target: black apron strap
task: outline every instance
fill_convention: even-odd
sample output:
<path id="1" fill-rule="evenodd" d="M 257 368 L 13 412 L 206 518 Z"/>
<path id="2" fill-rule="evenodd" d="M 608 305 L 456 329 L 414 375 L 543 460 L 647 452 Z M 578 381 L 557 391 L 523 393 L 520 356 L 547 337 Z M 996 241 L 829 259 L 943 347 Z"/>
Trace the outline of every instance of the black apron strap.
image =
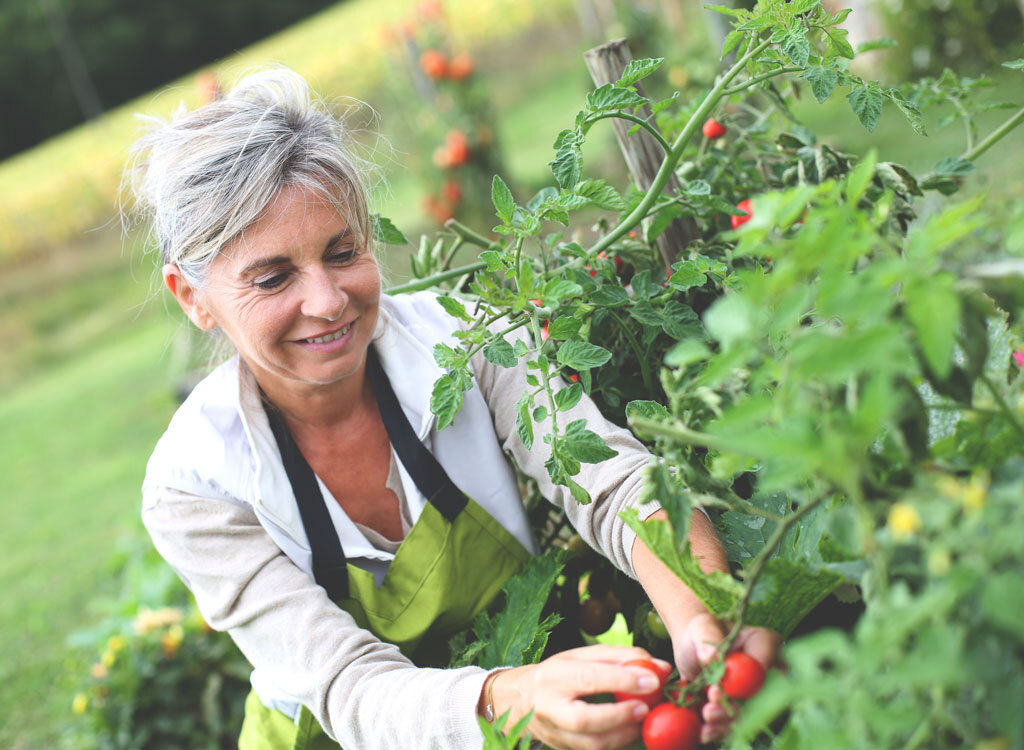
<path id="1" fill-rule="evenodd" d="M 391 442 L 401 462 L 421 493 L 449 522 L 453 522 L 467 503 L 467 497 L 452 481 L 435 457 L 421 442 L 400 405 L 388 378 L 381 365 L 374 347 L 370 346 L 367 352 L 367 374 L 372 385 L 380 414 Z"/>
<path id="2" fill-rule="evenodd" d="M 311 548 L 314 580 L 326 590 L 330 598 L 337 603 L 349 596 L 347 560 L 314 473 L 292 437 L 276 408 L 264 401 L 264 406 L 270 426 L 279 448 L 287 475 L 297 502 L 304 528 Z"/>
<path id="3" fill-rule="evenodd" d="M 314 580 L 325 589 L 332 600 L 338 602 L 349 597 L 347 560 L 314 473 L 298 447 L 276 409 L 264 400 L 264 407 L 298 506 L 312 554 Z M 401 407 L 373 347 L 367 349 L 367 371 L 388 437 L 400 460 L 419 490 L 451 524 L 467 503 L 467 498 L 451 480 L 438 462 L 420 440 Z"/>

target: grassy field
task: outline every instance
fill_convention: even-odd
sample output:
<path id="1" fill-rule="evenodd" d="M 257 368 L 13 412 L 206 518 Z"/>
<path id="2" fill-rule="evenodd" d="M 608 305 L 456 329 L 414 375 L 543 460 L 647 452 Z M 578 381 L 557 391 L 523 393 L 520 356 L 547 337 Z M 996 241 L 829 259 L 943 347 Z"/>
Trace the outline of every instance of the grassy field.
<path id="1" fill-rule="evenodd" d="M 114 590 L 106 565 L 115 541 L 125 533 L 136 533 L 139 489 L 147 457 L 174 409 L 175 342 L 180 333 L 180 316 L 168 311 L 164 295 L 154 292 L 154 267 L 133 238 L 125 242 L 109 227 L 73 241 L 57 252 L 6 264 L 0 270 L 0 335 L 6 344 L 0 355 L 0 526 L 3 530 L 4 554 L 0 559 L 0 584 L 7 594 L 0 604 L 0 748 L 27 749 L 61 747 L 74 689 L 65 641 L 69 633 L 92 624 L 96 614 L 89 604 Z M 583 43 L 561 28 L 533 36 L 525 49 L 494 46 L 483 66 L 492 81 L 500 105 L 499 136 L 506 149 L 509 180 L 523 192 L 547 181 L 551 144 L 557 131 L 569 124 L 584 95 L 586 80 L 579 54 Z M 869 135 L 857 126 L 840 95 L 825 108 L 807 104 L 801 112 L 813 130 L 835 134 L 828 139 L 854 152 L 874 143 L 883 158 L 926 169 L 939 157 L 959 152 L 960 132 L 950 129 L 927 139 L 917 139 L 894 111 L 887 110 L 877 132 Z M 972 182 L 972 190 L 989 189 L 1024 197 L 1024 181 L 1011 154 L 1024 152 L 1024 133 L 1019 133 L 980 161 L 984 177 Z M 396 166 L 389 177 L 390 196 L 379 208 L 412 237 L 425 228 L 420 219 L 418 186 L 414 178 Z M 586 153 L 588 174 L 603 174 L 599 159 L 615 154 L 609 129 L 596 129 Z M 408 273 L 404 254 L 398 250 L 387 261 L 394 282 Z M 508 64 L 519 57 L 532 60 L 525 69 Z M 413 146 L 395 143 L 399 153 Z"/>

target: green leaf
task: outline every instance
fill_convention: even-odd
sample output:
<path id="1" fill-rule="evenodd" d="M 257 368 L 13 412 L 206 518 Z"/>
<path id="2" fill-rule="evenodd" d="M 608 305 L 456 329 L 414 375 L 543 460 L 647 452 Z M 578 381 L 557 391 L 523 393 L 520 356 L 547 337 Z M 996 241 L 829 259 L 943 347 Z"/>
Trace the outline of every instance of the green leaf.
<path id="1" fill-rule="evenodd" d="M 886 97 L 895 104 L 907 120 L 916 133 L 923 136 L 927 134 L 921 113 L 917 106 L 907 100 L 899 90 L 894 88 L 889 88 L 885 92 Z"/>
<path id="2" fill-rule="evenodd" d="M 374 213 L 370 215 L 374 240 L 386 244 L 399 246 L 408 244 L 407 240 L 404 236 L 389 219 L 378 214 Z"/>
<path id="3" fill-rule="evenodd" d="M 595 291 L 590 297 L 588 301 L 591 304 L 604 307 L 611 307 L 620 306 L 629 302 L 629 296 L 624 288 L 615 284 L 604 284 Z"/>
<path id="4" fill-rule="evenodd" d="M 940 160 L 935 166 L 933 171 L 938 175 L 957 177 L 963 177 L 975 173 L 977 169 L 974 163 L 959 157 L 947 157 Z"/>
<path id="5" fill-rule="evenodd" d="M 487 264 L 487 271 L 494 273 L 503 270 L 505 267 L 501 259 L 501 255 L 496 251 L 487 250 L 489 251 L 480 252 L 479 259 Z"/>
<path id="6" fill-rule="evenodd" d="M 1024 70 L 1024 58 L 1023 58 L 1012 61 L 1003 62 L 1002 65 L 1004 67 L 1015 70 Z"/>
<path id="7" fill-rule="evenodd" d="M 701 341 L 694 339 L 687 339 L 680 342 L 667 352 L 665 356 L 665 364 L 670 367 L 685 367 L 690 364 L 706 359 L 712 354 L 707 345 Z"/>
<path id="8" fill-rule="evenodd" d="M 462 359 L 461 354 L 448 345 L 443 343 L 437 343 L 433 348 L 433 354 L 435 361 L 440 367 L 448 369 L 459 366 Z"/>
<path id="9" fill-rule="evenodd" d="M 483 348 L 484 357 L 490 362 L 501 367 L 510 368 L 515 366 L 517 359 L 512 346 L 504 338 L 496 338 Z"/>
<path id="10" fill-rule="evenodd" d="M 548 281 L 543 287 L 542 296 L 546 303 L 555 302 L 559 302 L 566 298 L 578 296 L 583 293 L 583 288 L 575 282 L 565 279 L 555 278 Z"/>
<path id="11" fill-rule="evenodd" d="M 541 422 L 548 417 L 548 411 L 546 406 L 541 405 L 534 408 L 532 416 L 535 422 Z"/>
<path id="12" fill-rule="evenodd" d="M 679 265 L 668 281 L 671 286 L 684 291 L 690 288 L 703 286 L 707 281 L 707 275 L 701 271 L 697 263 L 692 261 L 686 261 Z"/>
<path id="13" fill-rule="evenodd" d="M 576 335 L 582 326 L 582 321 L 577 318 L 563 315 L 550 321 L 549 326 L 549 337 L 558 340 L 562 340 L 570 338 Z"/>
<path id="14" fill-rule="evenodd" d="M 582 158 L 578 145 L 564 147 L 557 152 L 555 158 L 548 163 L 556 180 L 561 188 L 571 190 L 579 181 L 582 171 Z"/>
<path id="15" fill-rule="evenodd" d="M 577 370 L 585 370 L 605 364 L 611 357 L 611 352 L 599 346 L 584 341 L 568 341 L 558 348 L 557 359 L 559 363 Z"/>
<path id="16" fill-rule="evenodd" d="M 642 323 L 648 325 L 660 327 L 663 321 L 661 313 L 652 306 L 649 302 L 641 301 L 631 307 L 629 311 L 630 316 Z"/>
<path id="17" fill-rule="evenodd" d="M 517 405 L 517 412 L 516 427 L 518 435 L 525 448 L 528 450 L 532 449 L 534 438 L 533 427 L 530 412 L 530 407 L 532 403 L 532 398 L 528 392 L 522 394 Z"/>
<path id="18" fill-rule="evenodd" d="M 851 204 L 856 205 L 863 196 L 870 185 L 873 178 L 877 161 L 877 152 L 872 148 L 867 154 L 848 175 L 846 187 L 846 197 Z"/>
<path id="19" fill-rule="evenodd" d="M 574 383 L 568 387 L 554 393 L 554 398 L 556 406 L 559 411 L 566 411 L 572 408 L 581 400 L 583 391 L 582 385 L 578 383 Z"/>
<path id="20" fill-rule="evenodd" d="M 810 43 L 802 29 L 791 29 L 786 32 L 781 44 L 782 50 L 790 59 L 795 65 L 801 68 L 806 67 L 811 51 Z"/>
<path id="21" fill-rule="evenodd" d="M 436 299 L 441 306 L 445 309 L 448 314 L 465 321 L 472 323 L 473 319 L 466 310 L 462 302 L 451 296 L 438 296 Z"/>
<path id="22" fill-rule="evenodd" d="M 726 56 L 735 49 L 745 36 L 745 32 L 737 30 L 731 30 L 726 36 L 724 40 L 721 55 L 722 59 Z"/>
<path id="23" fill-rule="evenodd" d="M 806 79 L 810 84 L 812 92 L 818 102 L 823 103 L 830 97 L 833 92 L 838 80 L 838 74 L 835 70 L 818 65 L 810 67 L 802 73 L 802 77 Z"/>
<path id="24" fill-rule="evenodd" d="M 586 420 L 580 419 L 568 424 L 565 431 L 565 447 L 569 454 L 578 461 L 585 463 L 598 463 L 618 455 L 617 451 L 608 447 L 598 434 L 586 428 Z"/>
<path id="25" fill-rule="evenodd" d="M 631 420 L 637 416 L 643 417 L 649 419 L 658 419 L 660 418 L 669 419 L 671 415 L 666 407 L 656 401 L 646 400 L 635 400 L 627 403 L 625 410 L 627 420 Z"/>
<path id="26" fill-rule="evenodd" d="M 437 430 L 440 431 L 452 424 L 457 413 L 461 407 L 463 400 L 463 391 L 456 382 L 449 374 L 444 374 L 436 381 L 431 395 L 430 404 L 431 412 L 437 416 Z"/>
<path id="27" fill-rule="evenodd" d="M 894 48 L 899 45 L 896 41 L 887 37 L 882 37 L 878 39 L 865 42 L 858 45 L 856 51 L 860 54 L 876 50 Z"/>
<path id="28" fill-rule="evenodd" d="M 845 29 L 834 26 L 824 30 L 826 35 L 826 45 L 830 56 L 851 59 L 855 57 L 854 51 L 847 38 L 849 32 Z"/>
<path id="29" fill-rule="evenodd" d="M 495 174 L 492 183 L 492 202 L 496 210 L 498 217 L 506 224 L 510 224 L 512 220 L 515 210 L 515 202 L 512 193 L 500 176 Z"/>
<path id="30" fill-rule="evenodd" d="M 917 335 L 917 340 L 925 359 L 932 370 L 940 379 L 945 379 L 952 369 L 954 344 L 960 316 L 960 299 L 954 290 L 955 277 L 944 273 L 931 278 L 908 284 L 906 290 L 906 311 Z"/>
<path id="31" fill-rule="evenodd" d="M 677 340 L 682 340 L 692 338 L 704 338 L 704 330 L 697 315 L 690 306 L 671 299 L 663 309 L 662 326 L 666 334 Z"/>
<path id="32" fill-rule="evenodd" d="M 792 14 L 797 15 L 805 13 L 815 8 L 820 6 L 821 0 L 793 0 L 790 4 L 788 9 Z"/>
<path id="33" fill-rule="evenodd" d="M 480 654 L 477 664 L 485 669 L 524 665 L 527 654 L 534 659 L 537 655 L 535 645 L 540 631 L 552 629 L 560 620 L 558 616 L 546 618 L 541 624 L 541 616 L 551 590 L 562 571 L 569 553 L 562 549 L 552 548 L 545 555 L 531 558 L 523 572 L 507 580 L 502 586 L 506 603 L 504 609 L 492 617 L 485 610 L 474 621 L 473 630 L 478 640 L 487 644 Z"/>
<path id="34" fill-rule="evenodd" d="M 686 193 L 692 196 L 703 196 L 710 195 L 711 191 L 711 186 L 707 181 L 700 179 L 696 179 L 691 181 L 687 184 Z"/>
<path id="35" fill-rule="evenodd" d="M 648 76 L 656 70 L 663 62 L 665 58 L 647 58 L 643 59 L 633 60 L 628 63 L 621 77 L 615 84 L 616 87 L 626 87 Z"/>
<path id="36" fill-rule="evenodd" d="M 740 10 L 726 6 L 718 5 L 703 5 L 704 9 L 738 18 L 743 16 L 743 12 Z"/>
<path id="37" fill-rule="evenodd" d="M 635 107 L 648 101 L 631 88 L 619 88 L 612 84 L 606 84 L 587 94 L 586 108 L 589 113 L 596 113 L 614 111 Z"/>
<path id="38" fill-rule="evenodd" d="M 576 194 L 586 198 L 596 206 L 605 210 L 622 211 L 625 207 L 625 203 L 615 188 L 602 179 L 588 179 L 579 183 L 575 189 Z"/>
<path id="39" fill-rule="evenodd" d="M 870 132 L 874 130 L 881 115 L 883 98 L 880 89 L 870 86 L 861 86 L 853 89 L 847 97 L 851 107 L 863 126 Z"/>
<path id="40" fill-rule="evenodd" d="M 645 234 L 646 241 L 649 243 L 657 239 L 683 212 L 683 208 L 677 204 L 672 204 L 658 211 L 652 220 Z"/>

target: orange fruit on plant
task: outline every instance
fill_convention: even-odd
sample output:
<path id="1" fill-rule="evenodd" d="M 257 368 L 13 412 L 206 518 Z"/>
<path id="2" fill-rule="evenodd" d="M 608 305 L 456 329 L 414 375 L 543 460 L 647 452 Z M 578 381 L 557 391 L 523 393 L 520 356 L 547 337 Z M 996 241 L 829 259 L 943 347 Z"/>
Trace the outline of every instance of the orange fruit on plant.
<path id="1" fill-rule="evenodd" d="M 433 49 L 427 49 L 421 55 L 419 61 L 420 66 L 424 73 L 429 77 L 436 80 L 444 78 L 448 74 L 449 64 L 447 59 L 444 54 L 437 50 Z"/>
<path id="2" fill-rule="evenodd" d="M 467 78 L 474 72 L 475 66 L 473 58 L 468 53 L 460 53 L 451 60 L 448 71 L 452 79 L 459 80 L 463 80 Z"/>

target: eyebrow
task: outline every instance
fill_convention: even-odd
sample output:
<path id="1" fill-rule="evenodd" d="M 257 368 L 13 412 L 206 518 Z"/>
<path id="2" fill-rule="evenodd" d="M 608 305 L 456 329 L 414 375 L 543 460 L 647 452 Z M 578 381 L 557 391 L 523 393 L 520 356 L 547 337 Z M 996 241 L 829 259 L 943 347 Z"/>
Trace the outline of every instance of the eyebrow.
<path id="1" fill-rule="evenodd" d="M 288 256 L 278 255 L 256 260 L 245 267 L 240 273 L 241 276 L 246 276 L 264 268 L 289 262 L 291 260 Z M 325 245 L 325 252 L 352 234 L 351 229 L 348 228 L 330 238 Z"/>

